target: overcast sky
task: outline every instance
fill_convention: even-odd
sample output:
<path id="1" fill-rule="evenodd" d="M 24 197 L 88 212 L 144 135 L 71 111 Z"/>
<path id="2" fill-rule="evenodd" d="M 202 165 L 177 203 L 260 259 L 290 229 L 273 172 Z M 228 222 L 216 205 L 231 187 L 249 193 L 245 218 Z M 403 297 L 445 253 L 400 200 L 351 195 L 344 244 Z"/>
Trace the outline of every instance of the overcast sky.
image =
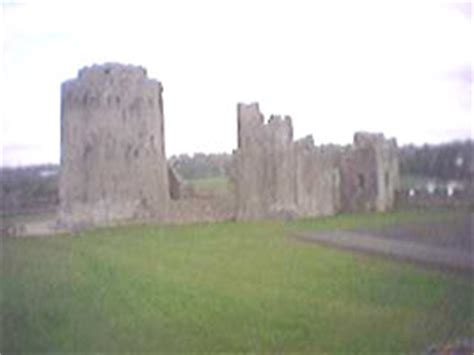
<path id="1" fill-rule="evenodd" d="M 472 58 L 472 10 L 469 2 L 401 1 L 199 0 L 141 1 L 96 1 L 2 0 L 0 24 L 0 39 L 3 43 L 0 101 L 2 160 L 4 165 L 13 165 L 59 161 L 60 83 L 76 76 L 79 68 L 95 63 L 120 62 L 146 66 L 149 76 L 162 81 L 164 88 L 165 132 L 167 155 L 197 152 L 231 152 L 236 146 L 236 103 L 258 101 L 265 116 L 280 114 L 292 116 L 296 139 L 312 133 L 316 143 L 349 143 L 356 130 L 377 131 L 397 138 L 400 143 L 434 143 L 471 137 L 473 126 L 471 115 Z"/>

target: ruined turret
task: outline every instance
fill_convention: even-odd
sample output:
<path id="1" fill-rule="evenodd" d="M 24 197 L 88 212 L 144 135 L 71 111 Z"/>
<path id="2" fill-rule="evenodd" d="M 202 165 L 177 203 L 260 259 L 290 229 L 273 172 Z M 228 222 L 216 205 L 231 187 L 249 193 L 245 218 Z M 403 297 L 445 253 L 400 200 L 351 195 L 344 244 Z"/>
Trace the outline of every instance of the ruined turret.
<path id="1" fill-rule="evenodd" d="M 60 220 L 63 225 L 70 226 L 83 223 L 92 224 L 135 218 L 152 218 L 161 220 L 166 217 L 169 197 L 168 176 L 165 153 L 164 124 L 161 82 L 148 78 L 145 68 L 134 66 L 110 63 L 84 68 L 80 70 L 77 78 L 64 82 L 61 88 L 61 163 L 60 186 Z"/>
<path id="2" fill-rule="evenodd" d="M 361 211 L 377 211 L 381 212 L 389 210 L 393 208 L 395 197 L 395 192 L 399 187 L 399 175 L 397 145 L 394 139 L 386 140 L 383 134 L 378 134 L 362 132 L 357 132 L 354 136 L 354 143 L 344 155 L 341 161 L 341 205 L 343 210 L 348 212 Z"/>
<path id="3" fill-rule="evenodd" d="M 326 146 L 315 146 L 312 135 L 293 142 L 293 129 L 290 117 L 272 116 L 266 123 L 257 103 L 238 105 L 238 149 L 234 152 L 237 218 L 243 220 L 269 218 L 312 217 L 333 215 L 341 211 L 353 212 L 360 211 L 385 211 L 391 209 L 394 204 L 395 191 L 399 185 L 399 176 L 396 140 L 388 140 L 381 134 L 359 132 L 355 134 L 353 143 L 350 147 Z"/>

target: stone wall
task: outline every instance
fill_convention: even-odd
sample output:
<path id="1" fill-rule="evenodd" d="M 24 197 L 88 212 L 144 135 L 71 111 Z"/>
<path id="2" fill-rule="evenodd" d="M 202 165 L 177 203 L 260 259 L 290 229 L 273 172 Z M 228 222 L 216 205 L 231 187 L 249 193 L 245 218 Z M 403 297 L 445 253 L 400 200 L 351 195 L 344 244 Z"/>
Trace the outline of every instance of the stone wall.
<path id="1" fill-rule="evenodd" d="M 354 135 L 354 143 L 342 154 L 340 166 L 341 174 L 341 210 L 349 212 L 366 211 L 377 211 L 381 212 L 389 210 L 393 208 L 395 200 L 395 192 L 400 186 L 397 150 L 396 140 L 386 140 L 382 134 L 375 134 L 359 132 Z"/>
<path id="2" fill-rule="evenodd" d="M 168 173 L 165 156 L 162 87 L 158 81 L 149 79 L 144 68 L 117 64 L 105 64 L 81 69 L 77 78 L 63 83 L 61 93 L 61 162 L 60 185 L 60 221 L 66 226 L 83 223 L 96 224 L 115 220 L 153 218 L 161 221 L 166 217 L 169 200 Z"/>
<path id="3" fill-rule="evenodd" d="M 332 147 L 315 147 L 312 138 L 308 137 L 297 142 L 293 142 L 293 129 L 290 117 L 273 116 L 265 123 L 263 115 L 259 111 L 258 104 L 254 103 L 248 105 L 238 104 L 238 148 L 234 153 L 235 165 L 236 203 L 237 208 L 236 215 L 237 220 L 250 220 L 266 218 L 287 218 L 332 215 L 338 210 L 340 201 L 339 194 L 339 173 L 337 166 L 339 151 Z"/>
<path id="4" fill-rule="evenodd" d="M 238 105 L 238 147 L 233 156 L 233 177 L 234 185 L 227 195 L 208 195 L 197 192 L 181 178 L 172 165 L 168 166 L 165 155 L 162 86 L 158 81 L 149 79 L 144 68 L 110 63 L 81 69 L 77 78 L 63 83 L 61 93 L 61 166 L 59 195 L 60 199 L 60 221 L 64 227 L 103 224 L 123 220 L 151 220 L 168 223 L 228 220 L 251 220 L 273 218 L 311 217 L 333 215 L 341 211 L 384 211 L 393 207 L 395 192 L 399 185 L 398 161 L 395 140 L 386 140 L 381 134 L 356 133 L 352 146 L 315 146 L 311 136 L 294 142 L 291 117 L 271 116 L 266 123 L 257 103 Z"/>
<path id="5" fill-rule="evenodd" d="M 263 168 L 264 148 L 260 143 L 264 118 L 260 111 L 257 103 L 247 105 L 239 104 L 237 108 L 238 121 L 238 149 L 234 153 L 234 164 L 235 162 L 234 177 L 236 194 L 236 198 L 238 209 L 236 212 L 238 219 L 254 219 L 263 218 L 265 211 L 265 200 L 268 194 L 264 187 L 265 172 Z"/>
<path id="6" fill-rule="evenodd" d="M 167 223 L 172 224 L 201 223 L 204 222 L 215 222 L 235 220 L 235 200 L 233 195 L 223 194 L 215 194 L 217 195 L 199 196 L 187 196 L 176 200 L 172 200 L 170 204 Z"/>
<path id="7" fill-rule="evenodd" d="M 170 197 L 172 200 L 176 200 L 184 197 L 186 194 L 187 187 L 185 182 L 182 178 L 177 172 L 175 168 L 172 164 L 168 163 L 168 177 L 169 185 Z"/>
<path id="8" fill-rule="evenodd" d="M 313 217 L 333 215 L 341 211 L 353 212 L 362 211 L 386 211 L 394 206 L 395 191 L 399 186 L 399 174 L 396 141 L 386 140 L 382 134 L 355 133 L 353 145 L 346 147 L 332 145 L 328 146 L 315 146 L 311 135 L 294 143 L 292 125 L 290 117 L 271 116 L 266 123 L 257 103 L 247 105 L 239 104 L 237 109 L 238 119 L 238 148 L 234 153 L 235 165 L 234 169 L 236 189 L 236 219 L 244 220 L 271 218 Z"/>
<path id="9" fill-rule="evenodd" d="M 237 108 L 238 114 L 238 149 L 234 152 L 236 195 L 237 205 L 236 218 L 244 220 L 268 218 L 273 215 L 278 215 L 293 212 L 295 208 L 295 179 L 293 145 L 293 135 L 290 117 L 284 117 L 272 116 L 266 124 L 257 103 L 247 105 L 239 104 Z"/>
<path id="10" fill-rule="evenodd" d="M 296 196 L 297 216 L 302 217 L 325 216 L 336 214 L 340 207 L 340 176 L 338 165 L 340 154 L 340 149 L 336 147 L 315 147 L 312 135 L 295 142 L 296 176 Z"/>

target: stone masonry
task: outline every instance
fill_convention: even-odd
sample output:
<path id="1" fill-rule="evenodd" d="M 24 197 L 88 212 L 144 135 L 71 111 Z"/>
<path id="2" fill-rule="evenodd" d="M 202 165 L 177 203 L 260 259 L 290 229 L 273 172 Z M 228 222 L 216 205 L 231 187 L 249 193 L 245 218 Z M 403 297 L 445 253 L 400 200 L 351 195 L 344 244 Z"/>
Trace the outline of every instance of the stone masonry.
<path id="1" fill-rule="evenodd" d="M 397 144 L 394 139 L 386 140 L 382 134 L 373 134 L 361 132 L 355 134 L 353 145 L 342 155 L 340 163 L 341 179 L 341 204 L 343 211 L 351 212 L 364 211 L 376 211 L 383 212 L 389 210 L 394 206 L 395 192 L 399 187 L 399 176 L 397 152 Z"/>
<path id="2" fill-rule="evenodd" d="M 236 166 L 235 173 L 237 208 L 236 219 L 260 219 L 292 213 L 295 208 L 295 180 L 292 125 L 290 117 L 282 118 L 278 116 L 272 116 L 266 125 L 257 103 L 248 105 L 238 104 L 238 149 L 234 156 Z"/>
<path id="3" fill-rule="evenodd" d="M 105 224 L 116 221 L 152 219 L 159 222 L 176 223 L 235 219 L 242 220 L 328 216 L 344 211 L 385 211 L 393 208 L 396 190 L 399 186 L 399 176 L 396 140 L 386 140 L 382 134 L 355 133 L 353 145 L 345 147 L 330 145 L 316 147 L 311 136 L 294 141 L 291 117 L 271 116 L 266 123 L 257 103 L 237 104 L 238 147 L 233 156 L 233 186 L 226 194 L 216 195 L 203 194 L 196 191 L 181 178 L 172 165 L 166 162 L 163 107 L 161 82 L 148 78 L 145 68 L 109 63 L 81 69 L 77 78 L 63 83 L 61 90 L 61 141 L 60 206 L 59 213 L 60 223 L 67 228 Z"/>
<path id="4" fill-rule="evenodd" d="M 398 163 L 395 140 L 386 140 L 381 134 L 355 133 L 354 144 L 348 147 L 330 146 L 316 147 L 311 136 L 293 142 L 293 129 L 290 117 L 271 116 L 266 124 L 257 102 L 248 105 L 239 104 L 237 108 L 238 120 L 238 148 L 234 153 L 234 177 L 236 188 L 236 219 L 241 220 L 252 220 L 266 218 L 312 217 L 333 215 L 342 211 L 385 211 L 393 207 L 395 191 L 399 184 Z"/>
<path id="5" fill-rule="evenodd" d="M 327 146 L 315 147 L 312 136 L 308 136 L 295 142 L 295 157 L 296 187 L 297 215 L 301 217 L 327 216 L 336 214 L 340 209 L 340 172 L 338 168 L 338 164 L 340 155 L 340 148 L 335 146 Z"/>
<path id="6" fill-rule="evenodd" d="M 60 222 L 66 226 L 102 223 L 115 220 L 151 218 L 161 220 L 166 218 L 169 201 L 168 172 L 165 153 L 163 107 L 161 82 L 148 78 L 145 68 L 108 63 L 104 65 L 88 67 L 80 70 L 77 78 L 63 83 L 61 93 L 61 163 L 60 186 Z"/>

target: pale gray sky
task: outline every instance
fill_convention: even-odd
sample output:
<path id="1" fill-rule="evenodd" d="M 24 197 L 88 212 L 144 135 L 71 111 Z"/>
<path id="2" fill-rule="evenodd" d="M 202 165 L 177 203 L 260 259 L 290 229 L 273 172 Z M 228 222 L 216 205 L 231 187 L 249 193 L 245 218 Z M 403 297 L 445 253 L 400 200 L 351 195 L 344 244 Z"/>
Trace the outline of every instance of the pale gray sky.
<path id="1" fill-rule="evenodd" d="M 0 100 L 2 160 L 4 166 L 59 161 L 60 83 L 75 76 L 82 66 L 113 61 L 146 66 L 150 76 L 161 81 L 164 87 L 165 130 L 167 155 L 197 152 L 229 152 L 236 147 L 236 102 L 259 101 L 264 114 L 287 114 L 292 116 L 296 138 L 313 133 L 316 143 L 349 143 L 356 130 L 378 131 L 397 137 L 400 143 L 441 142 L 472 137 L 471 99 L 473 47 L 471 6 L 469 2 L 402 1 L 204 0 L 135 1 L 61 0 L 2 0 L 0 39 L 3 44 Z"/>

